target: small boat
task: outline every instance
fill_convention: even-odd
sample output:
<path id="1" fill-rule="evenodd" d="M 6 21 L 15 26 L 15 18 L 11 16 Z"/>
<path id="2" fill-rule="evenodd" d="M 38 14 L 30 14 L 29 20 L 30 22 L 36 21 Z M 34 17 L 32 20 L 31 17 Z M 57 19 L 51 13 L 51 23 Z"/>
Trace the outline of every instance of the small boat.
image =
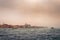
<path id="1" fill-rule="evenodd" d="M 54 29 L 54 27 L 51 27 L 51 29 Z"/>

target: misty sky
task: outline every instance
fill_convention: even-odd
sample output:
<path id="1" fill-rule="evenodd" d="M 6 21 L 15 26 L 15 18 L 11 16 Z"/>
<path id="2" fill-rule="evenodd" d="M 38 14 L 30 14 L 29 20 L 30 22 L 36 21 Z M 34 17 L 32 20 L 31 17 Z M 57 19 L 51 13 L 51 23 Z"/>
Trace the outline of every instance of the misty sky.
<path id="1" fill-rule="evenodd" d="M 27 23 L 32 25 L 36 25 L 49 26 L 58 26 L 59 28 L 60 24 L 60 1 L 58 0 L 0 0 L 0 23 L 4 23 L 11 24 L 15 25 L 15 24 L 19 25 Z"/>

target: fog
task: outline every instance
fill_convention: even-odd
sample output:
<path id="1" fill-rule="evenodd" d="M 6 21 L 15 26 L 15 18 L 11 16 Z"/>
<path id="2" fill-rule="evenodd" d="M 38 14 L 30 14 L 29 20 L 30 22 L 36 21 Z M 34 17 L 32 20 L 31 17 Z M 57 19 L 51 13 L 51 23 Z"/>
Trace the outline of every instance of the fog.
<path id="1" fill-rule="evenodd" d="M 16 24 L 19 25 L 27 23 L 27 24 L 36 25 L 49 26 L 59 27 L 60 25 L 60 1 L 58 0 L 0 0 L 0 22 L 1 24 L 4 23 L 16 25 Z"/>

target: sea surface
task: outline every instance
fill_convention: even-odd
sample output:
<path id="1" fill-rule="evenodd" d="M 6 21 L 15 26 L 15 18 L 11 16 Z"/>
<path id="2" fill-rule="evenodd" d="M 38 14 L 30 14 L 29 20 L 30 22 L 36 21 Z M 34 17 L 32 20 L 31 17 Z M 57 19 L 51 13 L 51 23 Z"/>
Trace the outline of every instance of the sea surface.
<path id="1" fill-rule="evenodd" d="M 60 40 L 60 29 L 54 29 L 42 28 L 20 28 L 16 29 L 10 28 L 0 28 L 0 40 Z"/>

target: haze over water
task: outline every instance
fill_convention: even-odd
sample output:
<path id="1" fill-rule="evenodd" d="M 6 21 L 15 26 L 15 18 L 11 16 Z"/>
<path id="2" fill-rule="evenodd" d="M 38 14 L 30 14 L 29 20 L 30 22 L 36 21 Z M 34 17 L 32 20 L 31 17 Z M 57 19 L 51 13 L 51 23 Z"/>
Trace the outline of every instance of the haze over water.
<path id="1" fill-rule="evenodd" d="M 42 26 L 40 25 L 45 26 L 50 26 L 59 27 L 60 25 L 60 1 L 58 0 L 52 0 L 54 1 L 50 0 L 0 0 L 0 22 L 1 24 L 4 23 L 15 25 L 19 25 L 27 23 L 33 25 L 35 25 Z"/>

